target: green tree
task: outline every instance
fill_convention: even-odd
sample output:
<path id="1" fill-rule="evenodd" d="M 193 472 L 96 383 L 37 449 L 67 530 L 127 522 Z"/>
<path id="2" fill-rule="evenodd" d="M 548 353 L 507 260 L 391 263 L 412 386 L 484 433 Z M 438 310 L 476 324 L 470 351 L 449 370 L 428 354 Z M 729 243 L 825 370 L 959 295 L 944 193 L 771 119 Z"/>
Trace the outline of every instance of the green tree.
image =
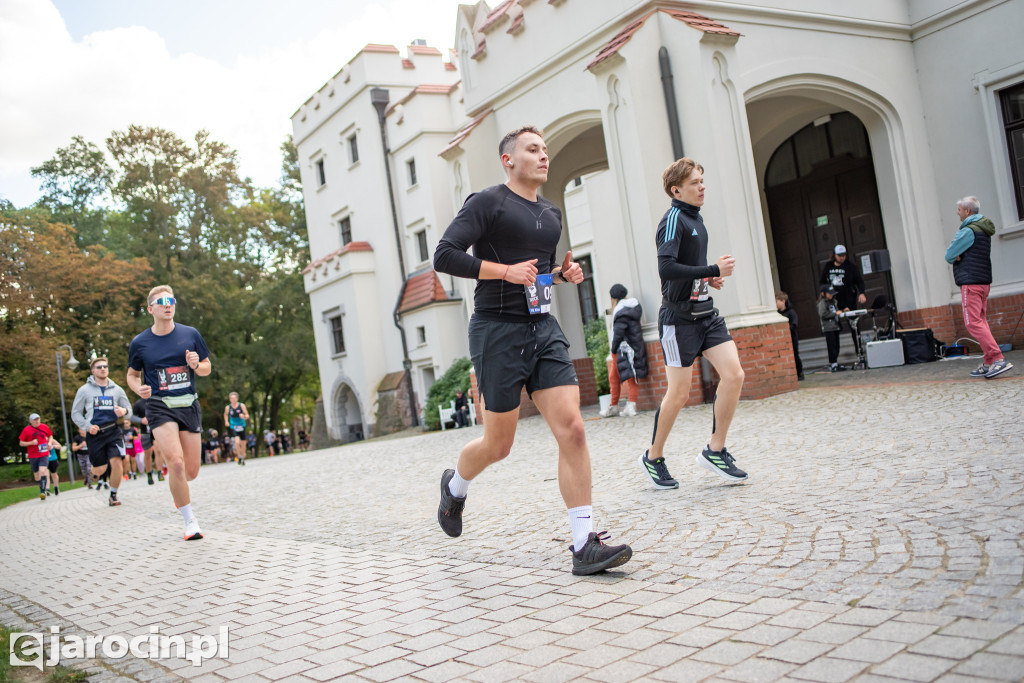
<path id="1" fill-rule="evenodd" d="M 76 231 L 76 242 L 81 247 L 108 242 L 104 222 L 113 172 L 101 148 L 79 136 L 75 136 L 68 146 L 58 149 L 53 157 L 31 170 L 32 175 L 41 180 L 41 190 L 43 194 L 38 204 L 48 210 L 53 220 L 70 224 Z"/>
<path id="2" fill-rule="evenodd" d="M 594 369 L 596 386 L 598 395 L 603 395 L 610 391 L 606 361 L 609 351 L 609 341 L 605 321 L 601 318 L 595 318 L 587 323 L 585 327 L 585 337 L 588 356 L 592 359 Z"/>
<path id="3" fill-rule="evenodd" d="M 455 391 L 460 390 L 468 395 L 471 381 L 470 374 L 472 363 L 468 358 L 461 358 L 456 360 L 440 378 L 435 381 L 428 392 L 426 405 L 424 409 L 424 425 L 427 430 L 434 431 L 441 429 L 438 407 L 447 407 L 455 397 Z"/>

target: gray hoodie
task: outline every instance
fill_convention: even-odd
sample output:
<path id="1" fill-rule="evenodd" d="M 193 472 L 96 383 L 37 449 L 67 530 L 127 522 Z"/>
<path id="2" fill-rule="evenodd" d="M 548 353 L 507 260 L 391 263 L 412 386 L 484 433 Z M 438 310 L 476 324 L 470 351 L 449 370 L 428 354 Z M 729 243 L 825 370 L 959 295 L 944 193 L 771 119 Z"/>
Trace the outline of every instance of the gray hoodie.
<path id="1" fill-rule="evenodd" d="M 101 419 L 102 424 L 132 416 L 132 407 L 123 389 L 112 380 L 108 379 L 106 387 L 100 387 L 95 381 L 94 376 L 89 376 L 86 384 L 79 388 L 76 394 L 71 411 L 72 419 L 78 428 L 88 430 L 93 423 L 95 399 L 102 397 L 113 398 L 113 405 L 123 407 L 128 412 L 121 418 L 117 418 L 113 410 L 109 410 L 111 420 Z"/>

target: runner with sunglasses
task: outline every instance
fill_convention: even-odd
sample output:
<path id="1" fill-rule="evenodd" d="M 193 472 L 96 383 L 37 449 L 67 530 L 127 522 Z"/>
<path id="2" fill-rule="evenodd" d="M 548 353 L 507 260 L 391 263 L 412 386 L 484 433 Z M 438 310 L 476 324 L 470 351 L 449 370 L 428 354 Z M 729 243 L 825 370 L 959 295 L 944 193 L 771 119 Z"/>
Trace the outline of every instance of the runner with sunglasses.
<path id="1" fill-rule="evenodd" d="M 109 378 L 109 363 L 105 357 L 97 357 L 90 362 L 91 375 L 83 386 L 78 389 L 71 409 L 72 419 L 77 427 L 85 430 L 92 475 L 98 479 L 110 470 L 108 506 L 117 506 L 122 503 L 118 498 L 118 488 L 121 484 L 124 473 L 125 444 L 119 422 L 122 417 L 131 417 L 131 405 L 123 389 Z"/>
<path id="2" fill-rule="evenodd" d="M 185 540 L 197 540 L 204 537 L 192 509 L 188 482 L 197 477 L 201 463 L 201 447 L 202 417 L 194 380 L 195 375 L 208 376 L 212 369 L 208 348 L 200 333 L 194 328 L 174 322 L 176 303 L 171 286 L 161 285 L 152 289 L 147 298 L 147 310 L 154 318 L 153 326 L 136 336 L 130 344 L 127 379 L 128 386 L 138 395 L 147 400 L 146 411 L 148 425 L 168 469 L 169 486 L 175 503 L 185 522 Z"/>

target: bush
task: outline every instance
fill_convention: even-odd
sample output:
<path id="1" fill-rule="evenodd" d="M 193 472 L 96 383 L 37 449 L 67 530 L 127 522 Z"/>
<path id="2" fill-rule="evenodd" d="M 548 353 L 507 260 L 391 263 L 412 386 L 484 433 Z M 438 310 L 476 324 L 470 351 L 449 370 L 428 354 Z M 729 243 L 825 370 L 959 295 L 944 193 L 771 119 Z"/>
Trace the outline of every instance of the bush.
<path id="1" fill-rule="evenodd" d="M 461 389 L 467 396 L 470 388 L 470 370 L 472 366 L 471 361 L 467 358 L 460 358 L 453 362 L 450 368 L 438 379 L 434 383 L 428 393 L 426 405 L 424 412 L 424 426 L 426 430 L 432 431 L 441 430 L 438 407 L 449 406 L 451 401 L 455 399 L 455 392 Z"/>
<path id="2" fill-rule="evenodd" d="M 606 360 L 609 353 L 609 340 L 604 320 L 600 317 L 592 320 L 585 325 L 585 333 L 586 345 L 588 356 L 592 359 L 594 369 L 596 386 L 598 395 L 606 394 L 610 392 Z"/>

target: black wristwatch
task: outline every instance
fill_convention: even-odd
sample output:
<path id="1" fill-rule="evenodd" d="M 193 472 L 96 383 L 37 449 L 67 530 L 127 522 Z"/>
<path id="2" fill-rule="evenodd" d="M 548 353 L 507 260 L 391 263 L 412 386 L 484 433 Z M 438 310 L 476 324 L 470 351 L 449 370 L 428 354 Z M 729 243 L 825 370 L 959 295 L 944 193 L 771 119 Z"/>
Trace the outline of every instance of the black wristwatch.
<path id="1" fill-rule="evenodd" d="M 564 276 L 560 270 L 559 271 L 555 271 L 554 275 L 557 275 L 559 279 L 560 279 L 562 283 L 568 283 L 568 281 Z"/>

